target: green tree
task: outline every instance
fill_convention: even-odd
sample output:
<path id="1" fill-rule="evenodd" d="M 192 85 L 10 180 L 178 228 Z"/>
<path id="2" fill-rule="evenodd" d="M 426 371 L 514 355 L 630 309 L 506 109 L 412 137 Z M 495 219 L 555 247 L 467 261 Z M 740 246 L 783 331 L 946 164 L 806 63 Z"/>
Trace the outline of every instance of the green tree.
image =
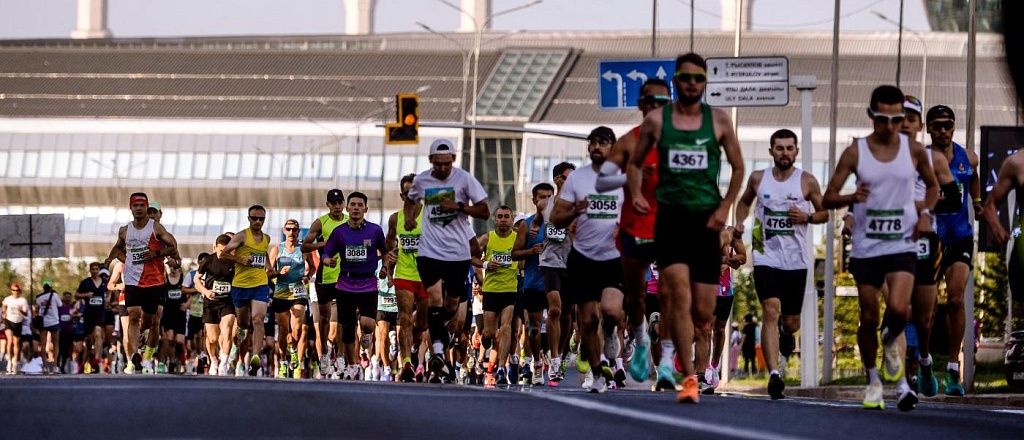
<path id="1" fill-rule="evenodd" d="M 0 284 L 0 297 L 5 297 L 11 293 L 9 288 L 12 283 L 18 283 L 24 285 L 27 278 L 27 276 L 23 276 L 16 271 L 14 269 L 10 261 L 4 260 L 0 262 Z"/>
<path id="2" fill-rule="evenodd" d="M 761 308 L 754 286 L 753 273 L 751 267 L 742 267 L 735 271 L 733 283 L 734 291 L 734 307 L 732 320 L 738 322 L 742 322 L 744 316 L 749 313 L 755 316 L 760 316 Z"/>
<path id="3" fill-rule="evenodd" d="M 66 259 L 46 259 L 43 263 L 41 268 L 36 268 L 35 273 L 36 285 L 40 286 L 37 292 L 41 291 L 41 287 L 45 280 L 49 280 L 53 281 L 52 287 L 58 292 L 62 292 L 67 291 L 74 292 L 77 288 L 81 280 L 89 276 L 88 269 L 88 262 L 84 261 L 73 263 Z"/>
<path id="4" fill-rule="evenodd" d="M 981 321 L 981 335 L 987 337 L 1002 337 L 1005 332 L 1007 309 L 1008 278 L 1006 257 L 1004 253 L 984 253 L 983 264 L 978 265 L 975 269 L 975 316 Z M 1021 301 L 1015 301 L 1013 329 L 1024 328 L 1024 308 Z"/>

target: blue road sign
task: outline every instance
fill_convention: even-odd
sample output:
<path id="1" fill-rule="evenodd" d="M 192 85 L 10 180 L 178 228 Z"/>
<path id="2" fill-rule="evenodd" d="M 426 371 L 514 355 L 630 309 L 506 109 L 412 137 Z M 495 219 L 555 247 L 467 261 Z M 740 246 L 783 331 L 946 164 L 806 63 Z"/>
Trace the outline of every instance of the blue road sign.
<path id="1" fill-rule="evenodd" d="M 640 96 L 640 86 L 650 78 L 660 78 L 669 83 L 673 100 L 675 96 L 675 91 L 671 79 L 675 63 L 675 59 L 633 59 L 629 60 L 601 60 L 598 67 L 599 101 L 600 110 L 635 110 L 637 101 Z"/>

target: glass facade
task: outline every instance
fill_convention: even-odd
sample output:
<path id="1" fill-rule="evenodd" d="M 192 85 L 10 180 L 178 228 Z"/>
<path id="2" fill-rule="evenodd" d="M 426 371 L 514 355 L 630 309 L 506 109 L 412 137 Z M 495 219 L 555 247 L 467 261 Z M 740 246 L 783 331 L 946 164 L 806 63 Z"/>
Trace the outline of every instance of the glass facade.
<path id="1" fill-rule="evenodd" d="M 968 10 L 969 0 L 924 0 L 929 23 L 932 31 L 955 32 L 968 32 Z M 976 11 L 976 24 L 978 32 L 1002 32 L 1003 28 L 1002 17 L 1002 6 L 1003 0 L 977 0 Z"/>

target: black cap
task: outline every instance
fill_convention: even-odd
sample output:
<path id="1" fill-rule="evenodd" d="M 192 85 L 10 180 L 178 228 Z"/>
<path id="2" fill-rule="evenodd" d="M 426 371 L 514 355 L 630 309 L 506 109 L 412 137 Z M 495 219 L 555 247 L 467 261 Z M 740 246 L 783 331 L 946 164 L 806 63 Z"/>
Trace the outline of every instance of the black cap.
<path id="1" fill-rule="evenodd" d="M 588 141 L 594 138 L 602 138 L 612 143 L 616 142 L 616 137 L 613 130 L 605 126 L 599 126 L 591 131 L 587 138 Z"/>
<path id="2" fill-rule="evenodd" d="M 930 122 L 935 119 L 946 118 L 955 121 L 955 115 L 952 109 L 947 106 L 943 105 L 938 105 L 933 107 L 928 110 L 926 118 L 926 122 Z"/>
<path id="3" fill-rule="evenodd" d="M 343 192 L 339 189 L 332 189 L 327 192 L 327 202 L 332 202 L 341 201 L 343 202 L 345 200 Z"/>

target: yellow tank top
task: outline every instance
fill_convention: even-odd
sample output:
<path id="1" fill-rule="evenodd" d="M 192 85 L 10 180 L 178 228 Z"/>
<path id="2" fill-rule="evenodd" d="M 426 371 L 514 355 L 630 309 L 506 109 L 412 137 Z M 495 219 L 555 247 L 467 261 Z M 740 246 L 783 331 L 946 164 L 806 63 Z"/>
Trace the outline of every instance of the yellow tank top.
<path id="1" fill-rule="evenodd" d="M 499 293 L 516 292 L 518 288 L 518 264 L 512 260 L 511 254 L 517 235 L 513 230 L 508 237 L 501 237 L 493 230 L 489 233 L 485 258 L 485 262 L 495 261 L 500 267 L 492 271 L 486 269 L 482 291 L 487 292 Z"/>
<path id="2" fill-rule="evenodd" d="M 410 231 L 405 228 L 405 217 L 404 210 L 399 210 L 397 214 L 396 234 L 398 239 L 398 253 L 396 266 L 393 278 L 411 281 L 421 281 L 418 271 L 416 260 L 421 234 L 421 229 L 423 221 L 423 214 L 421 209 L 416 228 Z"/>
<path id="3" fill-rule="evenodd" d="M 348 215 L 343 215 L 341 221 L 336 221 L 331 218 L 329 213 L 318 218 L 321 222 L 321 230 L 320 241 L 327 241 L 334 229 L 342 224 L 348 222 Z M 337 263 L 334 267 L 320 266 L 322 273 L 322 280 L 323 284 L 336 284 L 341 271 L 341 265 Z M 325 256 L 321 255 L 321 258 Z"/>
<path id="4" fill-rule="evenodd" d="M 253 258 L 253 262 L 251 266 L 236 264 L 232 286 L 242 288 L 251 288 L 268 285 L 268 277 L 266 271 L 269 244 L 270 238 L 267 234 L 263 234 L 263 238 L 261 242 L 257 243 L 253 237 L 251 229 L 247 228 L 245 231 L 246 237 L 245 243 L 238 249 L 236 250 L 235 255 L 241 258 L 247 258 L 251 256 Z"/>

